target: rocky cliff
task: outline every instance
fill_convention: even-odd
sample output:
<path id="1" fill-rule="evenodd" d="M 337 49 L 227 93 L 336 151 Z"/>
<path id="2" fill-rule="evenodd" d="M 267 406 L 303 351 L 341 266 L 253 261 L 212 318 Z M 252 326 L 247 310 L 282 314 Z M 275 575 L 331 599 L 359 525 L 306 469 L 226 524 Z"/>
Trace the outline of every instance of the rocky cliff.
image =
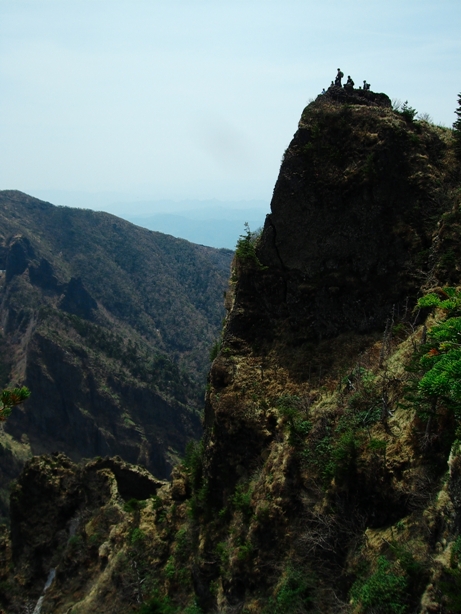
<path id="1" fill-rule="evenodd" d="M 226 286 L 232 253 L 228 250 L 217 250 L 139 228 L 109 214 L 54 206 L 18 192 L 0 192 L 0 316 L 2 327 L 0 357 L 0 386 L 11 382 L 27 385 L 33 393 L 23 408 L 16 408 L 0 437 L 0 449 L 4 461 L 0 467 L 1 514 L 6 512 L 7 483 L 17 476 L 26 458 L 32 455 L 63 451 L 75 461 L 95 456 L 119 455 L 129 462 L 140 463 L 163 478 L 167 477 L 178 454 L 183 454 L 187 440 L 201 436 L 200 413 L 209 363 L 209 350 L 219 333 L 223 316 L 222 293 Z"/>
<path id="2" fill-rule="evenodd" d="M 93 524 L 100 517 L 87 503 L 88 516 L 77 532 L 81 556 L 94 559 L 91 589 L 85 579 L 67 586 L 66 555 L 55 560 L 56 576 L 43 598 L 42 612 L 186 612 L 190 614 L 220 612 L 280 614 L 285 612 L 364 613 L 459 612 L 461 580 L 459 412 L 460 402 L 458 332 L 461 328 L 460 169 L 454 155 L 451 132 L 392 109 L 387 95 L 331 90 L 304 109 L 297 131 L 285 154 L 263 232 L 257 238 L 249 232 L 238 243 L 226 300 L 228 311 L 218 355 L 211 368 L 204 415 L 205 433 L 200 445 L 189 446 L 184 461 L 174 469 L 172 481 L 148 500 L 131 502 L 131 511 L 110 521 L 97 564 L 92 549 Z M 24 594 L 39 598 L 39 587 L 45 585 L 52 559 L 37 572 L 35 554 L 21 559 L 21 598 L 10 571 L 5 567 L 5 607 L 24 607 Z M 12 545 L 4 538 L 4 559 L 15 561 L 15 541 L 34 519 L 12 514 Z M 29 490 L 24 476 L 12 495 L 14 501 Z M 50 530 L 47 545 L 56 538 Z M 124 498 L 115 494 L 120 508 Z M 42 461 L 32 461 L 29 471 Z"/>

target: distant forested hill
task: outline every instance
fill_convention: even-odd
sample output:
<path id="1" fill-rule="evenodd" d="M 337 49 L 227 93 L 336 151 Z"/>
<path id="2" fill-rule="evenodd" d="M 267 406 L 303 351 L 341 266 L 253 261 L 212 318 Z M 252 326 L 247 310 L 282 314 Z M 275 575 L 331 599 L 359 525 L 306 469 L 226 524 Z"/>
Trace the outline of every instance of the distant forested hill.
<path id="1" fill-rule="evenodd" d="M 140 462 L 160 477 L 168 476 L 171 457 L 183 451 L 187 439 L 198 436 L 200 431 L 198 412 L 201 408 L 209 350 L 220 329 L 223 315 L 223 292 L 227 283 L 232 255 L 230 250 L 209 248 L 138 227 L 110 214 L 55 206 L 15 191 L 2 191 L 0 195 L 0 294 L 0 318 L 3 327 L 0 354 L 0 384 L 25 383 L 33 392 L 25 407 L 14 412 L 3 435 L 0 468 L 3 483 L 16 472 L 16 459 L 30 454 L 62 450 L 75 459 L 97 455 L 118 454 L 131 462 Z"/>

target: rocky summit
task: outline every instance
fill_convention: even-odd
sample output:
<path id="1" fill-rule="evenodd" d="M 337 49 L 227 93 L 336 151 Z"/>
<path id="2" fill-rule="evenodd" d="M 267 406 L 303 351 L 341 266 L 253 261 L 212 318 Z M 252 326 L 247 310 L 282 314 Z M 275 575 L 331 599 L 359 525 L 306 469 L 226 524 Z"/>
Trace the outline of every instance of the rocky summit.
<path id="1" fill-rule="evenodd" d="M 461 169 L 452 131 L 415 118 L 408 108 L 394 110 L 387 95 L 333 88 L 304 108 L 296 134 L 285 153 L 264 229 L 258 236 L 248 230 L 238 242 L 225 299 L 227 314 L 207 386 L 202 441 L 188 446 L 183 461 L 174 467 L 171 481 L 142 491 L 124 490 L 119 463 L 108 458 L 77 466 L 60 454 L 30 460 L 12 492 L 11 534 L 3 534 L 2 605 L 7 612 L 36 607 L 43 613 L 213 613 L 270 614 L 301 613 L 399 614 L 460 612 L 461 572 L 460 350 L 461 312 Z M 36 512 L 49 505 L 38 524 Z M 40 526 L 39 536 L 30 534 L 33 526 Z"/>

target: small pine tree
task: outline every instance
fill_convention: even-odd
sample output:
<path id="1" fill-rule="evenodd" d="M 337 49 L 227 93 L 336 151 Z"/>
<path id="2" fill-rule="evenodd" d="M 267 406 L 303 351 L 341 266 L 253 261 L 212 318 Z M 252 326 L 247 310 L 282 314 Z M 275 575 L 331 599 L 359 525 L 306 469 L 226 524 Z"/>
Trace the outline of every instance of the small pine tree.
<path id="1" fill-rule="evenodd" d="M 399 112 L 408 122 L 412 122 L 417 114 L 417 110 L 413 108 L 408 105 L 408 101 L 405 101 L 401 108 Z"/>
<path id="2" fill-rule="evenodd" d="M 453 132 L 455 139 L 455 151 L 457 156 L 461 161 L 461 92 L 458 96 L 458 107 L 455 113 L 457 116 L 457 118 L 453 125 Z"/>
<path id="3" fill-rule="evenodd" d="M 15 388 L 11 390 L 5 389 L 0 391 L 0 421 L 5 421 L 11 413 L 13 407 L 23 403 L 30 395 L 30 391 L 25 387 Z"/>

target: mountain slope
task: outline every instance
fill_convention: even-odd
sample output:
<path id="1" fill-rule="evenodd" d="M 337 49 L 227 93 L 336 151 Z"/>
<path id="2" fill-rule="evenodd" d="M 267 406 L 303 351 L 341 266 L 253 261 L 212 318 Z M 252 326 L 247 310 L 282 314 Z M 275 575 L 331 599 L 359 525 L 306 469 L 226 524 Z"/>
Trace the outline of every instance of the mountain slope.
<path id="1" fill-rule="evenodd" d="M 218 334 L 222 316 L 222 294 L 228 274 L 231 252 L 200 246 L 140 228 L 109 214 L 54 206 L 18 192 L 0 192 L 0 269 L 4 270 L 2 278 L 0 314 L 3 330 L 0 374 L 3 386 L 10 381 L 25 383 L 33 391 L 30 400 L 13 414 L 6 426 L 3 444 L 4 454 L 9 457 L 63 450 L 75 460 L 96 455 L 118 454 L 129 461 L 141 463 L 161 477 L 169 475 L 172 457 L 183 452 L 186 440 L 200 435 L 199 413 L 201 409 L 209 349 Z M 12 470 L 5 472 L 4 481 L 12 478 Z"/>
<path id="2" fill-rule="evenodd" d="M 14 491 L 11 542 L 3 540 L 4 579 L 10 581 L 3 603 L 23 608 L 26 596 L 35 604 L 53 567 L 57 576 L 44 596 L 44 612 L 105 613 L 139 612 L 284 614 L 293 613 L 407 614 L 458 613 L 461 582 L 460 365 L 458 334 L 461 322 L 461 251 L 461 169 L 454 155 L 452 132 L 394 111 L 386 95 L 333 89 L 304 109 L 298 130 L 284 156 L 269 215 L 261 236 L 242 237 L 237 247 L 226 302 L 228 311 L 219 352 L 211 367 L 206 398 L 203 438 L 173 471 L 171 484 L 160 487 L 153 497 L 129 503 L 115 487 L 101 501 L 102 514 L 95 512 L 93 501 L 82 504 L 87 514 L 73 537 L 70 530 L 77 518 L 69 510 L 65 528 L 46 523 L 47 537 L 29 550 L 21 538 L 34 524 L 35 510 L 27 514 L 26 501 L 42 501 L 30 484 L 30 475 L 39 475 L 52 491 L 54 504 L 62 507 L 73 490 L 55 488 L 51 475 L 68 473 L 70 485 L 91 468 L 71 467 L 66 459 L 54 457 L 32 459 Z M 77 582 L 70 569 L 73 552 L 94 571 Z M 451 370 L 441 379 L 426 377 L 433 365 L 447 364 Z M 54 544 L 62 543 L 62 555 L 55 555 Z M 99 472 L 98 480 L 116 478 Z"/>

